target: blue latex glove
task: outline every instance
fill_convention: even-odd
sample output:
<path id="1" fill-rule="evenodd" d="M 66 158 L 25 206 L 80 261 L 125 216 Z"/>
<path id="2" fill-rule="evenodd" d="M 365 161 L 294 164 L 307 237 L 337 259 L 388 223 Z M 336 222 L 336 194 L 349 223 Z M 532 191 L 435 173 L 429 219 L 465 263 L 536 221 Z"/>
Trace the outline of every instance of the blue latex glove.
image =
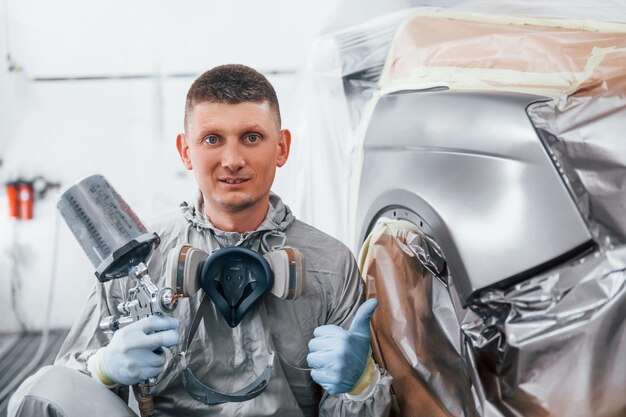
<path id="1" fill-rule="evenodd" d="M 310 352 L 307 357 L 307 362 L 312 369 L 311 374 L 312 379 L 321 386 L 331 395 L 349 392 L 360 378 L 366 366 L 370 349 L 370 320 L 378 304 L 377 299 L 370 299 L 361 305 L 356 314 L 348 331 L 336 325 L 325 325 L 316 328 L 313 333 L 314 337 L 308 344 Z"/>
<path id="2" fill-rule="evenodd" d="M 107 346 L 101 349 L 103 371 L 109 379 L 117 383 L 128 385 L 132 385 L 158 375 L 162 370 L 166 359 L 163 351 L 159 354 L 152 352 L 158 348 L 177 345 L 180 337 L 178 331 L 179 321 L 174 318 L 154 315 L 144 318 L 125 327 L 115 332 L 111 341 Z"/>

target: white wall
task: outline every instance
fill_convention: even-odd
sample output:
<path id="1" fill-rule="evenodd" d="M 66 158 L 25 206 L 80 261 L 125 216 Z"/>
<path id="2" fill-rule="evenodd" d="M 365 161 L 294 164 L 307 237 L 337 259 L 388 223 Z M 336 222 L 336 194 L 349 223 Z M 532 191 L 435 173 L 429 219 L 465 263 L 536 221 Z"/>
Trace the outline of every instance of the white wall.
<path id="1" fill-rule="evenodd" d="M 155 72 L 160 69 L 166 72 L 196 73 L 217 64 L 236 62 L 250 65 L 261 70 L 296 69 L 306 56 L 308 40 L 325 25 L 336 8 L 336 1 L 323 1 L 241 0 L 221 1 L 187 0 L 183 2 L 168 0 L 112 0 L 104 1 L 58 0 L 51 2 L 40 0 L 4 0 L 8 6 L 11 43 L 15 58 L 31 77 L 112 74 L 131 74 Z"/>

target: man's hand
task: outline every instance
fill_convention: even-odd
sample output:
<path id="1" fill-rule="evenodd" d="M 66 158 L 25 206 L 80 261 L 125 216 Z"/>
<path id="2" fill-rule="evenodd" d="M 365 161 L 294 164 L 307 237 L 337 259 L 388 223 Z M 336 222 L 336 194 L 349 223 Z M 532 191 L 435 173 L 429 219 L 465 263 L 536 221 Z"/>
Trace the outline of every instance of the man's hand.
<path id="1" fill-rule="evenodd" d="M 159 354 L 152 352 L 158 348 L 177 345 L 180 337 L 178 332 L 179 322 L 176 318 L 157 316 L 150 316 L 133 323 L 117 331 L 108 345 L 101 349 L 101 366 L 102 376 L 109 379 L 113 382 L 128 385 L 135 384 L 156 376 L 161 372 L 165 363 L 165 356 L 163 352 Z"/>
<path id="2" fill-rule="evenodd" d="M 377 299 L 370 299 L 360 306 L 348 331 L 336 325 L 323 325 L 314 330 L 314 337 L 309 343 L 309 354 L 306 360 L 312 369 L 311 374 L 312 379 L 326 390 L 329 394 L 337 394 L 349 392 L 355 385 L 365 370 L 368 361 L 370 348 L 370 320 L 378 304 Z"/>

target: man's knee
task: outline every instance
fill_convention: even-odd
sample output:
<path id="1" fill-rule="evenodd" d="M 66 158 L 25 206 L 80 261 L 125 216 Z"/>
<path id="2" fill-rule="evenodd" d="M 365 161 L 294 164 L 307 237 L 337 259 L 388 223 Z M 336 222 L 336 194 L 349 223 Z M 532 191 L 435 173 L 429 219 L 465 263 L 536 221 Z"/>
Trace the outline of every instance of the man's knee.
<path id="1" fill-rule="evenodd" d="M 137 417 L 119 397 L 98 382 L 74 369 L 58 365 L 44 367 L 23 382 L 9 401 L 8 412 L 8 417 L 36 416 L 58 416 L 69 417 L 90 415 L 96 417 L 102 416 Z"/>

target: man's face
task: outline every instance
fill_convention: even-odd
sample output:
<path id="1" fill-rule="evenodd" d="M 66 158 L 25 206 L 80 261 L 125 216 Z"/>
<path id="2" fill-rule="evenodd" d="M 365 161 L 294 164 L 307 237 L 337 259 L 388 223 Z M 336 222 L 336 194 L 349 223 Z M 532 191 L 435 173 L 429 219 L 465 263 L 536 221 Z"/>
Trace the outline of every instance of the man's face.
<path id="1" fill-rule="evenodd" d="M 275 116 L 267 102 L 244 102 L 239 104 L 215 103 L 198 103 L 193 106 L 187 118 L 186 135 L 178 134 L 177 147 L 184 165 L 188 170 L 193 170 L 199 187 L 204 197 L 205 206 L 210 217 L 212 209 L 224 214 L 237 213 L 250 208 L 265 209 L 277 167 L 283 166 L 286 162 L 289 154 L 290 134 L 287 130 L 279 130 Z"/>

